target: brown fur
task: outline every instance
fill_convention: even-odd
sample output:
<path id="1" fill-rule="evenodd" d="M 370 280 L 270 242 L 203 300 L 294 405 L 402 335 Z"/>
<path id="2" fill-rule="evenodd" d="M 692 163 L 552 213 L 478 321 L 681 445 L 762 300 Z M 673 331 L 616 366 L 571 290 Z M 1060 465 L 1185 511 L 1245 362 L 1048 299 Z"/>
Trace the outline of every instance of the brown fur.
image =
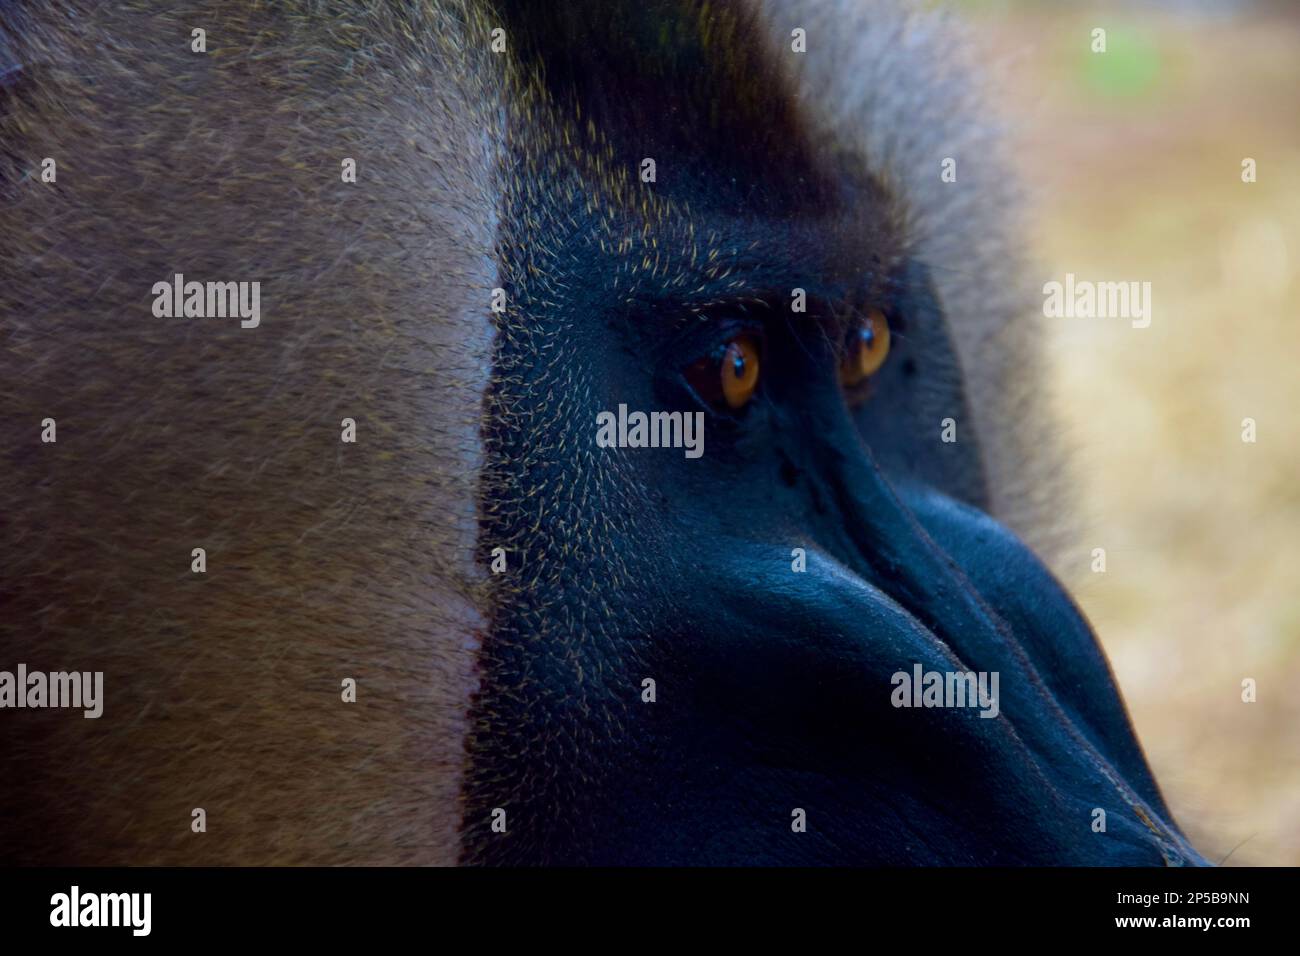
<path id="1" fill-rule="evenodd" d="M 89 863 L 295 863 L 450 862 L 454 860 L 464 715 L 472 688 L 482 580 L 473 563 L 480 401 L 489 366 L 488 293 L 494 281 L 493 74 L 485 23 L 459 5 L 70 2 L 6 7 L 3 46 L 24 70 L 0 117 L 5 201 L 0 207 L 0 512 L 0 668 L 104 670 L 106 707 L 99 721 L 56 710 L 0 712 L 5 860 Z M 237 319 L 155 319 L 150 286 L 177 272 L 197 280 L 262 280 L 262 326 L 242 330 Z M 38 181 L 43 156 L 58 160 L 57 185 Z M 341 418 L 358 421 L 358 444 L 340 443 Z M 208 54 L 190 53 L 190 30 L 207 29 Z M 190 572 L 191 548 L 207 548 L 207 574 Z M 58 444 L 40 443 L 40 421 L 57 419 Z M 357 159 L 358 183 L 340 182 L 341 158 Z M 358 703 L 340 702 L 342 678 L 357 678 Z M 190 832 L 194 807 L 206 809 L 208 833 Z"/>

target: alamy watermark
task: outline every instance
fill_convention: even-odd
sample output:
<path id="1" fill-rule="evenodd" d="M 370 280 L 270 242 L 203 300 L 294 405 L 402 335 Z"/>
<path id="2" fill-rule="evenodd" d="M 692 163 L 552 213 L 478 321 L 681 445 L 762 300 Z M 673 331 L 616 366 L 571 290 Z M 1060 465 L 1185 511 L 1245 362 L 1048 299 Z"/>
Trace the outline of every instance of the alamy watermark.
<path id="1" fill-rule="evenodd" d="M 19 663 L 15 672 L 0 671 L 0 709 L 7 708 L 66 708 L 83 709 L 83 716 L 88 719 L 98 719 L 103 711 L 103 672 L 57 672 L 28 671 L 26 664 Z"/>
<path id="2" fill-rule="evenodd" d="M 1064 282 L 1050 281 L 1043 285 L 1044 302 L 1043 315 L 1049 318 L 1129 318 L 1133 328 L 1147 328 L 1152 322 L 1151 282 L 1095 282 L 1076 279 L 1073 273 L 1067 273 Z"/>
<path id="3" fill-rule="evenodd" d="M 50 925 L 56 927 L 130 927 L 134 936 L 148 936 L 151 931 L 151 892 L 116 893 L 83 893 L 77 885 L 72 885 L 68 893 L 57 893 L 51 896 Z"/>
<path id="4" fill-rule="evenodd" d="M 628 412 L 626 404 L 619 404 L 617 413 L 606 411 L 599 412 L 596 417 L 596 445 L 602 448 L 620 447 L 633 448 L 683 448 L 686 459 L 695 459 L 702 456 L 704 448 L 704 412 Z"/>
<path id="5" fill-rule="evenodd" d="M 979 707 L 981 718 L 995 718 L 1000 714 L 999 695 L 999 672 L 953 672 L 927 671 L 917 662 L 910 673 L 901 670 L 892 675 L 891 682 L 895 687 L 891 694 L 891 703 L 896 708 L 946 707 L 953 708 Z"/>
<path id="6" fill-rule="evenodd" d="M 185 281 L 183 274 L 177 272 L 171 281 L 165 280 L 155 283 L 151 290 L 155 297 L 152 310 L 155 317 L 217 318 L 238 317 L 242 328 L 256 328 L 260 323 L 260 281 L 218 282 Z"/>

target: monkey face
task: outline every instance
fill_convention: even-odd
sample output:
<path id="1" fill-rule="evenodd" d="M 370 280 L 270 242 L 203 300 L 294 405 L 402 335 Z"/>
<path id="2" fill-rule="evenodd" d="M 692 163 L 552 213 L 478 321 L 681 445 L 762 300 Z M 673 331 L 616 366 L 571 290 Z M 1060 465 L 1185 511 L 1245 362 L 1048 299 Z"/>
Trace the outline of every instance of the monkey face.
<path id="1" fill-rule="evenodd" d="M 1033 463 L 1044 458 L 1025 311 L 996 174 L 965 160 L 959 190 L 938 178 L 945 150 L 989 157 L 982 118 L 955 108 L 963 88 L 907 19 L 873 4 L 572 0 L 561 3 L 449 1 L 414 4 L 228 4 L 217 58 L 178 45 L 176 22 L 140 4 L 88 4 L 83 17 L 30 3 L 0 37 L 0 82 L 17 63 L 23 80 L 0 99 L 0 298 L 8 347 L 0 349 L 7 468 L 0 468 L 0 658 L 104 673 L 104 708 L 93 729 L 39 712 L 0 720 L 2 844 L 20 861 L 71 863 L 1199 863 L 1159 797 L 1092 631 L 1062 588 L 1015 533 L 1033 499 L 1057 500 Z M 182 276 L 218 283 L 266 280 L 249 325 L 150 310 L 148 291 Z M 55 181 L 28 175 L 31 156 L 68 163 Z M 791 27 L 816 40 L 816 56 L 789 44 Z M 211 812 L 211 832 L 189 829 L 198 810 Z"/>
<path id="2" fill-rule="evenodd" d="M 489 448 L 499 474 L 486 497 L 487 545 L 503 544 L 518 559 L 517 580 L 502 579 L 472 748 L 469 821 L 486 821 L 471 845 L 484 860 L 572 862 L 1179 863 L 1198 859 L 1169 821 L 1089 626 L 1061 586 L 1018 539 L 959 493 L 979 488 L 978 473 L 946 459 L 940 418 L 924 431 L 877 420 L 925 385 L 926 369 L 951 359 L 913 344 L 943 340 L 942 318 L 924 269 L 907 264 L 873 301 L 894 320 L 899 353 L 885 361 L 915 364 L 872 384 L 874 394 L 852 408 L 837 374 L 857 326 L 833 319 L 829 305 L 800 316 L 755 294 L 711 306 L 666 337 L 660 330 L 690 307 L 672 296 L 618 309 L 614 277 L 629 275 L 613 255 L 598 272 L 609 284 L 559 301 L 560 315 L 528 317 L 523 338 L 508 329 L 493 403 L 499 418 Z M 696 458 L 674 447 L 599 447 L 595 426 L 603 411 L 621 406 L 703 416 L 703 453 Z M 740 409 L 709 399 L 691 371 L 733 376 L 736 341 L 752 342 L 743 360 L 758 367 L 758 381 Z M 490 809 L 510 807 L 511 833 L 486 832 Z M 956 679 L 970 692 L 964 707 L 947 692 Z M 808 272 L 789 272 L 786 286 L 813 285 Z M 969 419 L 957 395 L 951 416 L 960 428 Z M 791 814 L 806 813 L 807 832 L 791 832 Z M 525 283 L 519 309 L 541 308 Z M 1091 830 L 1099 807 L 1110 822 L 1104 834 Z M 952 489 L 951 474 L 976 479 Z M 668 276 L 685 266 L 663 260 Z"/>
<path id="3" fill-rule="evenodd" d="M 472 714 L 465 824 L 466 858 L 486 862 L 713 863 L 1182 864 L 1200 860 L 1170 821 L 1089 625 L 1059 583 L 1015 535 L 987 514 L 995 495 L 950 325 L 934 276 L 962 264 L 928 261 L 917 247 L 902 198 L 797 125 L 781 101 L 746 113 L 746 97 L 715 72 L 706 91 L 726 108 L 699 106 L 700 64 L 683 73 L 679 48 L 658 63 L 666 113 L 658 119 L 631 110 L 608 90 L 633 81 L 568 49 L 547 60 L 548 108 L 513 119 L 518 155 L 500 264 L 510 307 L 500 320 L 490 394 L 481 550 L 502 546 L 516 564 L 493 582 L 496 612 L 481 658 L 482 683 Z M 672 441 L 678 422 L 701 421 L 704 441 Z M 513 821 L 505 833 L 488 827 L 498 809 Z M 573 161 L 575 138 L 595 160 Z"/>

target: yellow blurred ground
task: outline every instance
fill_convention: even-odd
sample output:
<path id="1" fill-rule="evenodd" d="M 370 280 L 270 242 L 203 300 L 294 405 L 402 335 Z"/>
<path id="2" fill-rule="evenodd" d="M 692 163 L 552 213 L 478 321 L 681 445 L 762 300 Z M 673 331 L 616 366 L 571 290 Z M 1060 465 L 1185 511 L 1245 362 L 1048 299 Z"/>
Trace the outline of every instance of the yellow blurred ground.
<path id="1" fill-rule="evenodd" d="M 1300 291 L 1300 20 L 1275 11 L 1242 18 L 1179 18 L 1142 8 L 1053 4 L 976 10 L 972 23 L 992 51 L 1018 123 L 1020 173 L 1033 199 L 1032 239 L 1041 278 L 1152 281 L 1152 327 L 1135 330 L 1123 319 L 1047 319 L 1055 407 L 1071 449 L 1081 504 L 1078 545 L 1059 567 L 1103 639 L 1143 743 L 1175 815 L 1203 853 L 1236 864 L 1300 864 L 1300 312 L 1295 303 Z M 1088 61 L 1090 30 L 1107 27 L 1109 64 Z M 1107 549 L 1107 573 L 1089 571 L 1094 547 Z M 1241 183 L 1242 158 L 1257 160 L 1258 182 Z M 1242 419 L 1257 420 L 1258 443 L 1242 443 Z M 1242 703 L 1241 681 L 1257 681 L 1258 702 Z"/>

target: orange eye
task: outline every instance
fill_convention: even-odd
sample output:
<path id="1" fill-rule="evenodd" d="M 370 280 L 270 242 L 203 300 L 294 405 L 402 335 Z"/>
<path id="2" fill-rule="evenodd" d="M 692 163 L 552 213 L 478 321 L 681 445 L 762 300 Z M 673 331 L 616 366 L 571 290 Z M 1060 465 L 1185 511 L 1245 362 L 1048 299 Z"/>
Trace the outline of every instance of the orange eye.
<path id="1" fill-rule="evenodd" d="M 888 323 L 883 313 L 877 309 L 872 309 L 864 322 L 850 330 L 844 356 L 840 368 L 840 379 L 842 384 L 849 387 L 856 386 L 879 369 L 887 357 L 890 346 L 890 333 Z"/>
<path id="2" fill-rule="evenodd" d="M 724 351 L 720 369 L 722 394 L 727 405 L 733 409 L 740 409 L 749 402 L 753 395 L 757 385 L 759 374 L 759 354 L 757 344 L 751 336 L 741 336 L 729 342 Z"/>
<path id="3" fill-rule="evenodd" d="M 721 354 L 699 360 L 686 370 L 686 377 L 697 393 L 708 403 L 723 410 L 740 410 L 751 400 L 758 383 L 760 367 L 760 352 L 757 339 L 750 335 L 740 335 L 728 342 L 723 349 Z"/>

